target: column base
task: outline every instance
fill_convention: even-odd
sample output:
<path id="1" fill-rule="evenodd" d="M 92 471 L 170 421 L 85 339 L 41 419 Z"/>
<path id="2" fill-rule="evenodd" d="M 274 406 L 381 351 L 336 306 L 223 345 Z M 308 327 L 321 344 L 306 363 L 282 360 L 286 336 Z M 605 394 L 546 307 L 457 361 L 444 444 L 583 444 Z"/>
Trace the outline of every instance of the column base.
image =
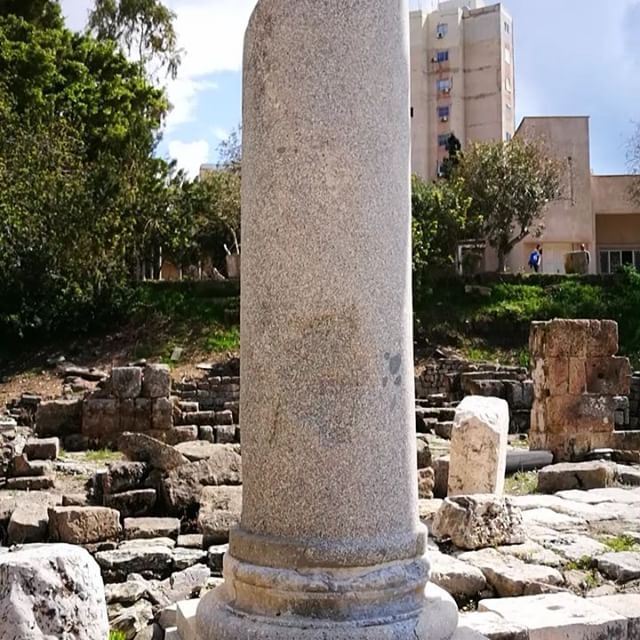
<path id="1" fill-rule="evenodd" d="M 421 609 L 402 616 L 386 616 L 383 608 L 377 618 L 374 614 L 369 619 L 353 621 L 333 621 L 329 619 L 299 617 L 290 615 L 275 617 L 249 614 L 233 609 L 226 584 L 205 596 L 200 603 L 197 616 L 198 640 L 451 640 L 457 630 L 458 608 L 451 596 L 431 583 L 424 589 Z"/>

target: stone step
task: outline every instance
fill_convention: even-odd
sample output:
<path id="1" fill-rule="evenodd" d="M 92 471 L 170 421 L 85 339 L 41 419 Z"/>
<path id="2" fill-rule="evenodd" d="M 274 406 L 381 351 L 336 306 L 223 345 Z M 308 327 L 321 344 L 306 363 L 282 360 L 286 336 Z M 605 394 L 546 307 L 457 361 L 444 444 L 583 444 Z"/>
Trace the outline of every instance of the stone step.
<path id="1" fill-rule="evenodd" d="M 196 616 L 197 610 L 200 600 L 196 599 L 188 600 L 177 603 L 176 609 L 177 615 L 177 629 L 180 640 L 198 640 L 196 630 Z"/>

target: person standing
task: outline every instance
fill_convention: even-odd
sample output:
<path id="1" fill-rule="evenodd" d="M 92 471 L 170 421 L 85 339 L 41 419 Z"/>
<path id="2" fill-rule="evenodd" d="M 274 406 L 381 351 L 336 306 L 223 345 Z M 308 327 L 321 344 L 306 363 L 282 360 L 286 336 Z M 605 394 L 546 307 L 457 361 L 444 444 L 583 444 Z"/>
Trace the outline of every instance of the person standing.
<path id="1" fill-rule="evenodd" d="M 530 254 L 529 261 L 529 266 L 535 273 L 539 273 L 541 264 L 542 252 L 541 245 L 537 245 L 534 251 Z"/>

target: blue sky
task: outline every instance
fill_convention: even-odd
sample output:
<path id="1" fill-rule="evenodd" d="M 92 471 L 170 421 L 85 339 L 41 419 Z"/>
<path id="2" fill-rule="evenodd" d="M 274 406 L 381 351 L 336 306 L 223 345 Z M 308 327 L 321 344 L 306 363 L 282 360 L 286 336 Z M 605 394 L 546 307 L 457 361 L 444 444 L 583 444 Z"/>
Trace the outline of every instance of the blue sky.
<path id="1" fill-rule="evenodd" d="M 591 141 L 592 167 L 595 173 L 622 173 L 626 171 L 626 148 L 636 121 L 640 121 L 640 0 L 507 0 L 504 5 L 514 18 L 517 122 L 525 115 L 591 115 Z M 218 143 L 241 121 L 241 66 L 243 32 L 256 0 L 165 0 L 177 14 L 177 27 L 182 47 L 186 53 L 179 78 L 167 87 L 174 106 L 160 150 L 163 155 L 175 157 L 193 176 L 201 163 L 216 161 Z M 82 29 L 91 0 L 60 0 L 70 27 Z"/>

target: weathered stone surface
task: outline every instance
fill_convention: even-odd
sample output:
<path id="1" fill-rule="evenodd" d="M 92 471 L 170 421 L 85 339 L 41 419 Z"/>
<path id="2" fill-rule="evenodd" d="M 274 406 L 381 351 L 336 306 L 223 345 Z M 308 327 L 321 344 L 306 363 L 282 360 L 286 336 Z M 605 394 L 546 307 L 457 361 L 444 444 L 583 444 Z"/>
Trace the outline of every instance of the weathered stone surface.
<path id="1" fill-rule="evenodd" d="M 12 469 L 13 475 L 21 477 L 40 477 L 51 473 L 51 463 L 48 461 L 38 461 L 30 462 L 25 454 L 19 456 L 15 456 L 12 462 Z"/>
<path id="2" fill-rule="evenodd" d="M 418 438 L 416 442 L 417 442 L 417 468 L 419 469 L 428 468 L 432 466 L 432 457 L 429 445 L 427 441 Z"/>
<path id="3" fill-rule="evenodd" d="M 39 403 L 36 413 L 36 432 L 38 436 L 43 437 L 67 435 L 73 433 L 77 433 L 81 430 L 82 408 L 82 399 L 58 400 L 46 401 Z"/>
<path id="4" fill-rule="evenodd" d="M 44 542 L 47 540 L 48 532 L 48 524 L 49 520 L 46 506 L 25 502 L 17 509 L 12 513 L 7 530 L 8 541 L 10 545 L 17 544 Z"/>
<path id="5" fill-rule="evenodd" d="M 111 398 L 101 398 L 89 397 L 83 402 L 82 417 L 82 434 L 91 439 L 106 440 L 114 436 L 120 431 L 119 412 L 118 400 Z"/>
<path id="6" fill-rule="evenodd" d="M 608 577 L 620 583 L 625 583 L 640 578 L 640 552 L 624 551 L 626 552 L 614 552 L 603 554 L 597 558 L 598 569 Z"/>
<path id="7" fill-rule="evenodd" d="M 551 538 L 544 540 L 544 546 L 561 555 L 569 561 L 574 562 L 580 562 L 587 558 L 595 558 L 602 555 L 607 552 L 607 547 L 599 542 L 593 539 L 583 535 L 566 533 L 567 534 L 558 534 Z"/>
<path id="8" fill-rule="evenodd" d="M 48 510 L 49 520 L 49 533 L 52 540 L 73 544 L 86 544 L 109 540 L 117 539 L 121 531 L 119 512 L 105 507 L 55 507 Z"/>
<path id="9" fill-rule="evenodd" d="M 173 447 L 147 435 L 142 434 L 124 433 L 120 438 L 118 442 L 118 447 L 129 459 L 148 463 L 152 468 L 164 471 L 168 471 L 185 464 L 189 461 Z"/>
<path id="10" fill-rule="evenodd" d="M 220 486 L 218 487 L 205 487 L 202 491 L 200 501 L 201 505 L 198 520 L 198 525 L 207 546 L 228 542 L 230 529 L 239 525 L 242 506 L 242 486 Z"/>
<path id="11" fill-rule="evenodd" d="M 512 504 L 509 498 L 501 498 L 491 495 L 475 495 L 471 496 L 458 496 L 445 499 L 433 522 L 432 531 L 436 538 L 450 538 L 453 544 L 459 548 L 471 550 L 502 545 L 525 543 L 525 533 L 522 523 L 522 515 L 519 509 Z"/>
<path id="12" fill-rule="evenodd" d="M 124 522 L 124 529 L 125 537 L 129 539 L 141 538 L 150 539 L 148 538 L 167 537 L 176 538 L 180 530 L 180 521 L 176 518 L 154 518 L 147 517 L 143 518 L 127 518 Z"/>
<path id="13" fill-rule="evenodd" d="M 60 449 L 60 440 L 56 437 L 50 438 L 31 438 L 26 441 L 23 452 L 29 460 L 55 460 L 59 457 Z"/>
<path id="14" fill-rule="evenodd" d="M 530 525 L 546 527 L 549 527 L 558 531 L 574 531 L 585 527 L 586 522 L 582 519 L 559 513 L 547 508 L 525 510 L 522 515 L 525 526 L 529 527 Z"/>
<path id="15" fill-rule="evenodd" d="M 40 505 L 47 508 L 61 505 L 62 501 L 62 497 L 58 494 L 43 491 L 34 493 L 28 492 L 0 492 L 0 521 L 8 522 L 13 512 L 22 507 L 31 507 Z"/>
<path id="16" fill-rule="evenodd" d="M 171 429 L 173 424 L 173 404 L 169 398 L 157 398 L 152 401 L 151 414 L 151 429 L 159 431 L 167 431 Z"/>
<path id="17" fill-rule="evenodd" d="M 231 444 L 235 442 L 237 438 L 237 430 L 236 425 L 231 424 L 227 425 L 217 425 L 214 427 L 215 435 L 215 439 L 216 443 L 221 444 Z"/>
<path id="18" fill-rule="evenodd" d="M 139 489 L 143 487 L 144 481 L 150 469 L 150 465 L 143 462 L 126 462 L 115 462 L 107 464 L 107 473 L 102 476 L 102 491 L 103 495 L 114 494 Z"/>
<path id="19" fill-rule="evenodd" d="M 554 568 L 526 563 L 513 556 L 506 556 L 492 549 L 485 549 L 480 551 L 461 554 L 459 559 L 476 567 L 483 573 L 487 581 L 500 597 L 509 597 L 526 595 L 539 592 L 539 585 L 548 585 L 555 586 L 562 585 L 564 581 L 561 573 Z"/>
<path id="20" fill-rule="evenodd" d="M 0 554 L 0 640 L 35 640 L 41 638 L 67 638 L 75 640 L 94 640 L 107 638 L 109 630 L 104 590 L 98 566 L 86 551 L 78 547 L 63 545 L 32 545 L 11 553 Z"/>
<path id="21" fill-rule="evenodd" d="M 606 462 L 583 462 L 581 463 L 560 463 L 543 468 L 538 473 L 538 491 L 542 493 L 555 493 L 562 491 L 577 489 L 585 490 L 608 487 L 614 484 L 616 473 L 616 464 Z"/>
<path id="22" fill-rule="evenodd" d="M 561 567 L 565 562 L 563 558 L 553 551 L 544 547 L 540 544 L 531 540 L 527 540 L 524 544 L 516 545 L 499 546 L 495 549 L 504 555 L 511 555 L 525 562 L 535 564 L 548 566 L 556 568 Z"/>
<path id="23" fill-rule="evenodd" d="M 55 486 L 55 480 L 53 475 L 46 475 L 44 476 L 18 477 L 6 478 L 5 488 L 9 490 L 18 491 L 40 491 L 50 489 Z"/>
<path id="24" fill-rule="evenodd" d="M 530 640 L 527 628 L 521 625 L 513 623 L 494 613 L 490 612 L 467 612 L 460 615 L 460 628 L 464 629 L 467 628 L 481 634 L 489 640 Z"/>
<path id="25" fill-rule="evenodd" d="M 140 489 L 115 494 L 111 494 L 104 497 L 104 505 L 113 509 L 118 510 L 123 518 L 133 518 L 146 516 L 151 514 L 156 503 L 156 491 L 153 489 Z"/>
<path id="26" fill-rule="evenodd" d="M 138 538 L 123 540 L 118 546 L 119 549 L 143 548 L 151 546 L 164 546 L 170 549 L 174 549 L 176 546 L 176 542 L 174 539 L 167 537 L 157 537 L 153 538 Z"/>
<path id="27" fill-rule="evenodd" d="M 142 600 L 129 607 L 121 609 L 116 616 L 110 620 L 110 625 L 112 630 L 124 633 L 126 640 L 137 640 L 139 634 L 145 630 L 153 619 L 153 609 L 150 603 Z"/>
<path id="28" fill-rule="evenodd" d="M 177 546 L 185 548 L 200 549 L 204 549 L 204 540 L 202 534 L 186 534 L 184 535 L 179 535 L 177 539 Z"/>
<path id="29" fill-rule="evenodd" d="M 199 564 L 207 564 L 208 560 L 208 553 L 202 549 L 191 549 L 179 547 L 175 547 L 173 554 L 175 571 L 182 571 Z M 207 571 L 207 578 L 210 574 L 210 571 Z"/>
<path id="30" fill-rule="evenodd" d="M 167 365 L 159 364 L 146 365 L 143 372 L 142 395 L 147 398 L 168 398 L 171 393 L 171 379 L 170 370 Z"/>
<path id="31" fill-rule="evenodd" d="M 442 553 L 432 552 L 428 556 L 431 564 L 431 581 L 455 597 L 474 598 L 487 587 L 487 582 L 482 572 L 474 566 Z"/>
<path id="32" fill-rule="evenodd" d="M 214 574 L 218 575 L 222 575 L 224 555 L 229 551 L 229 544 L 224 544 L 222 545 L 213 545 L 208 550 L 208 557 L 209 565 Z"/>
<path id="33" fill-rule="evenodd" d="M 113 367 L 111 374 L 111 389 L 115 397 L 122 399 L 128 399 L 135 398 L 141 395 L 142 389 L 142 369 L 138 367 Z"/>
<path id="34" fill-rule="evenodd" d="M 429 467 L 429 468 L 418 469 L 418 497 L 422 500 L 431 500 L 434 496 L 433 491 L 435 482 L 433 469 Z"/>
<path id="35" fill-rule="evenodd" d="M 114 583 L 105 585 L 105 594 L 107 605 L 116 604 L 121 604 L 125 606 L 131 606 L 143 598 L 147 592 L 147 588 L 145 583 L 135 580 L 130 580 L 123 583 Z"/>
<path id="36" fill-rule="evenodd" d="M 595 604 L 626 618 L 628 621 L 627 640 L 633 640 L 640 637 L 640 594 L 618 594 L 598 597 L 591 599 Z"/>
<path id="37" fill-rule="evenodd" d="M 183 425 L 179 426 L 176 426 L 170 429 L 166 434 L 166 439 L 169 444 L 175 445 L 186 442 L 192 442 L 198 439 L 199 430 L 197 425 Z"/>
<path id="38" fill-rule="evenodd" d="M 450 457 L 448 456 L 441 456 L 433 461 L 433 466 L 435 478 L 434 487 L 434 498 L 443 499 L 447 497 L 448 491 L 449 468 L 450 462 Z"/>
<path id="39" fill-rule="evenodd" d="M 172 550 L 163 546 L 138 548 L 118 549 L 110 551 L 102 551 L 95 554 L 95 558 L 100 566 L 107 581 L 123 581 L 129 574 L 138 573 L 147 578 L 167 577 L 171 572 L 173 565 L 173 559 Z"/>
<path id="40" fill-rule="evenodd" d="M 221 447 L 214 455 L 203 461 L 189 463 L 176 468 L 167 474 L 162 483 L 163 497 L 171 513 L 179 513 L 199 503 L 202 491 L 205 486 L 230 485 L 240 484 L 242 480 L 241 469 L 241 459 L 238 454 L 226 447 Z"/>
<path id="41" fill-rule="evenodd" d="M 212 444 L 209 442 L 199 440 L 197 441 L 193 441 L 183 442 L 175 445 L 175 448 L 190 461 L 195 462 L 202 460 L 206 460 L 210 458 L 214 458 L 225 448 L 225 445 L 217 444 Z"/>
<path id="42" fill-rule="evenodd" d="M 529 640 L 552 640 L 556 639 L 569 640 L 611 640 L 618 639 L 625 640 L 628 626 L 626 618 L 600 606 L 590 599 L 584 599 L 568 593 L 557 593 L 519 598 L 507 598 L 491 600 L 482 600 L 479 604 L 479 611 L 491 611 L 511 622 L 523 626 L 529 630 Z"/>
<path id="43" fill-rule="evenodd" d="M 215 435 L 213 427 L 209 425 L 202 425 L 198 427 L 198 440 L 213 443 L 215 442 Z"/>
<path id="44" fill-rule="evenodd" d="M 509 426 L 509 407 L 503 399 L 474 396 L 467 396 L 457 408 L 451 442 L 448 488 L 448 496 L 471 494 L 494 494 L 501 495 L 503 491 L 506 463 L 507 441 Z"/>

